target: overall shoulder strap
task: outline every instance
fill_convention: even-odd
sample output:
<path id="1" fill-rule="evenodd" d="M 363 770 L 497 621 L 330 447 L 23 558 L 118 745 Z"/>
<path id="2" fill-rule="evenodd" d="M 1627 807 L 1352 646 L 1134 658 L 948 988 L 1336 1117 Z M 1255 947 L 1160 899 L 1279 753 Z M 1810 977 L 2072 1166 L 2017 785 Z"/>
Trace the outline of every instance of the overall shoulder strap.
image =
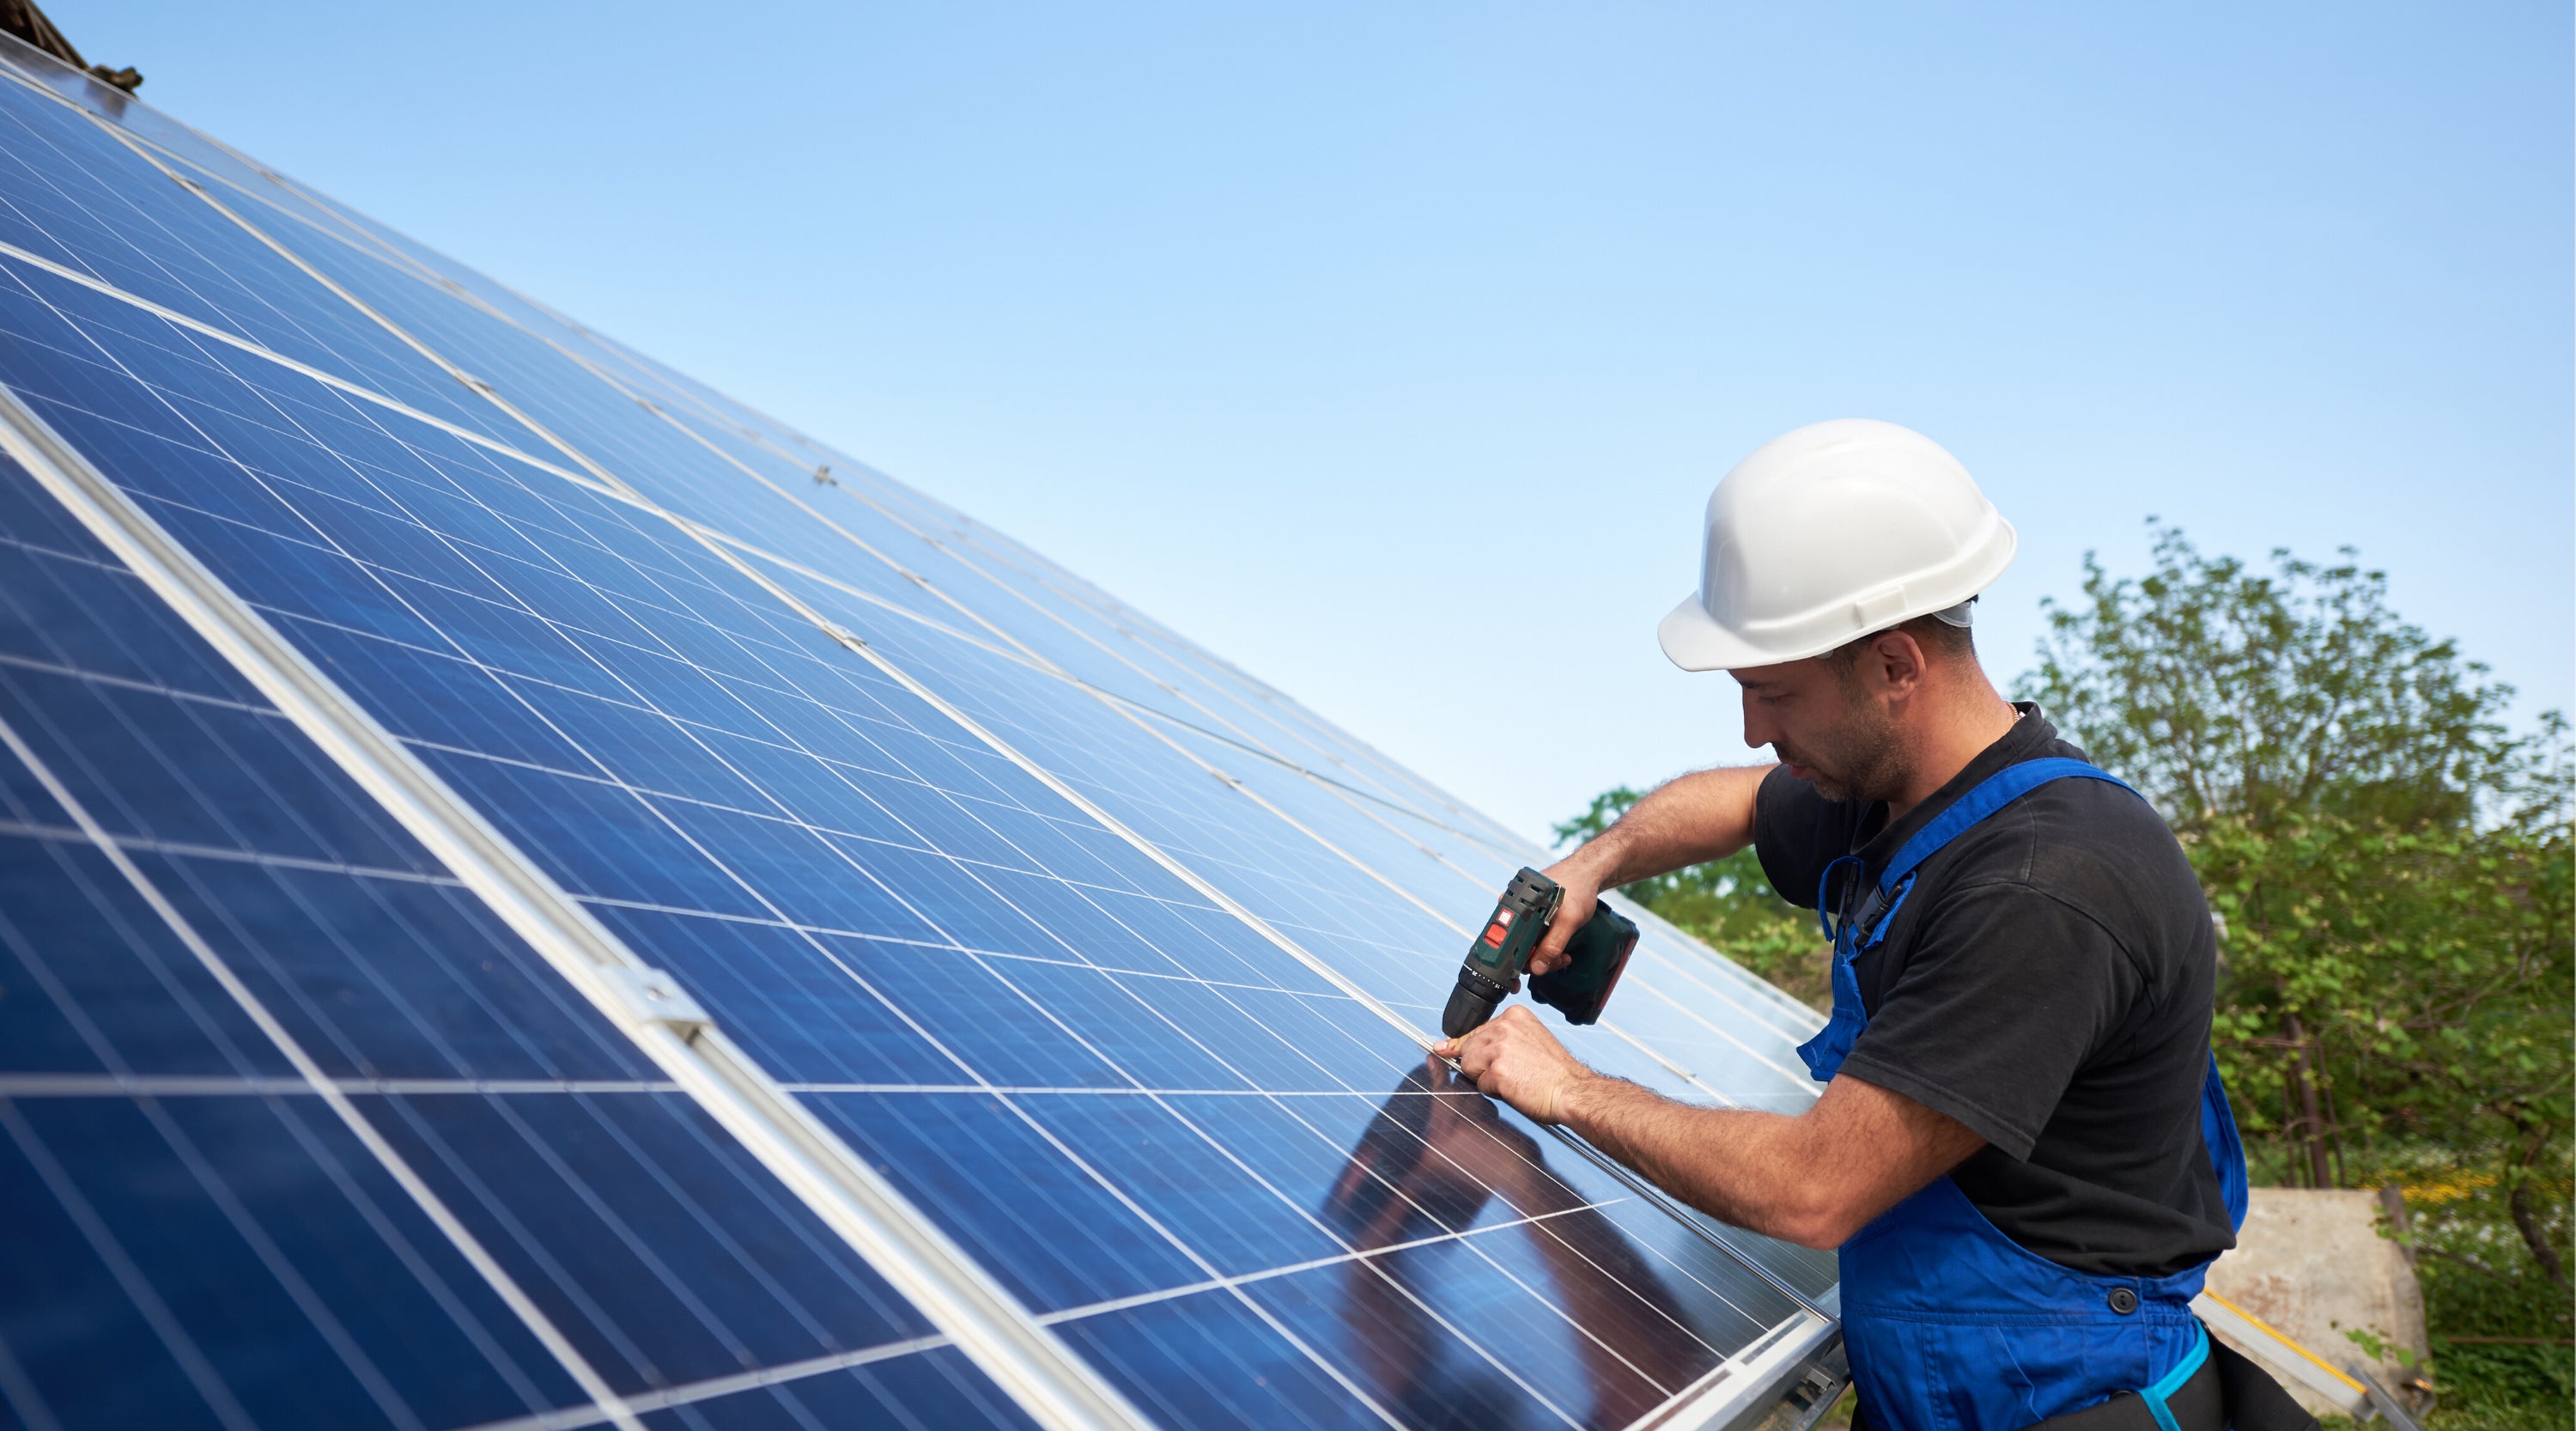
<path id="1" fill-rule="evenodd" d="M 2103 781 L 2137 793 L 2118 778 L 2086 762 L 2066 757 L 2049 757 L 2008 766 L 1985 779 L 1937 815 L 1903 844 L 1877 880 L 1882 890 L 1890 890 L 1939 849 L 1988 816 L 2036 787 L 2060 779 L 2077 778 Z"/>

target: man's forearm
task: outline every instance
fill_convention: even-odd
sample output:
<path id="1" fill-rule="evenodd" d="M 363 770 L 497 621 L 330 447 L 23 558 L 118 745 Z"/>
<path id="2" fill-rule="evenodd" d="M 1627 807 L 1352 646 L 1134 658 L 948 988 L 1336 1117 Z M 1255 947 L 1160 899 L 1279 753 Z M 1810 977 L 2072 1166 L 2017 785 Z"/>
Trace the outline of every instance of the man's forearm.
<path id="1" fill-rule="evenodd" d="M 1458 1059 L 1458 1069 L 1480 1089 L 1538 1122 L 1568 1126 L 1611 1157 L 1637 1170 L 1674 1196 L 1724 1220 L 1813 1248 L 1835 1247 L 1890 1207 L 1984 1146 L 1984 1139 L 1968 1126 L 1915 1100 L 1846 1074 L 1833 1077 L 1811 1107 L 1796 1116 L 1686 1105 L 1592 1070 L 1573 1057 L 1524 1005 L 1516 1005 L 1474 1031 L 1434 1047 L 1434 1057 Z"/>
<path id="2" fill-rule="evenodd" d="M 1605 889 L 1732 854 L 1752 841 L 1755 794 L 1772 765 L 1704 770 L 1678 777 L 1652 790 L 1601 835 L 1583 845 L 1565 863 L 1582 862 Z"/>
<path id="3" fill-rule="evenodd" d="M 1796 1117 L 1759 1111 L 1705 1108 L 1673 1101 L 1625 1080 L 1596 1075 L 1569 1092 L 1559 1112 L 1564 1124 L 1611 1157 L 1641 1173 L 1667 1193 L 1727 1223 L 1806 1245 L 1832 1245 L 1838 1231 L 1813 1196 Z"/>

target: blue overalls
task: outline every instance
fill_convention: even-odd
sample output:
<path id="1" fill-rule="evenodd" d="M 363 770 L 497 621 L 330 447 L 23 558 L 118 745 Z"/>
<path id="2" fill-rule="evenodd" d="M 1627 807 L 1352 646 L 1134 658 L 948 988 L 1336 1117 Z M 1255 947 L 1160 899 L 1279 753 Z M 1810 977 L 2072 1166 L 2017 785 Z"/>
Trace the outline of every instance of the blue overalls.
<path id="1" fill-rule="evenodd" d="M 1997 1229 L 1945 1174 L 1877 1218 L 1839 1249 L 1846 1343 L 1870 1431 L 2011 1431 L 2101 1402 L 2123 1390 L 2139 1390 L 2164 1431 L 2177 1431 L 2163 1398 L 2186 1380 L 2208 1355 L 2207 1335 L 2188 1307 L 2203 1285 L 2207 1263 L 2157 1279 L 2079 1273 L 2027 1251 Z M 2126 784 L 2081 760 L 2048 758 L 2011 765 L 1982 782 L 1936 816 L 1899 849 L 1852 917 L 1826 923 L 1834 942 L 1831 1021 L 1798 1051 L 1817 1081 L 1831 1081 L 1867 1022 L 1852 961 L 1883 940 L 1923 861 L 1976 823 L 2041 784 L 2072 777 Z M 2201 1126 L 2233 1224 L 2241 1228 L 2247 1208 L 2244 1155 L 2214 1058 L 2203 1087 Z M 1859 857 L 1847 856 L 1828 867 L 1818 893 L 1822 920 L 1835 873 Z"/>

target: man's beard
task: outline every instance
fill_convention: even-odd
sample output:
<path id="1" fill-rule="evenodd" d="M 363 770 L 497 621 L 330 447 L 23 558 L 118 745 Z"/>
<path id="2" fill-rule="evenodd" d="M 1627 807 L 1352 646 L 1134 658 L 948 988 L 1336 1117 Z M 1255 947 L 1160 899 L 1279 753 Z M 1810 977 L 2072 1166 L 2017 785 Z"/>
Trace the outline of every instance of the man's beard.
<path id="1" fill-rule="evenodd" d="M 1850 726 L 1824 737 L 1817 748 L 1792 751 L 1775 742 L 1775 754 L 1807 769 L 1809 781 L 1822 796 L 1831 801 L 1893 800 L 1904 793 L 1907 772 L 1896 724 L 1872 714 L 1857 715 Z"/>

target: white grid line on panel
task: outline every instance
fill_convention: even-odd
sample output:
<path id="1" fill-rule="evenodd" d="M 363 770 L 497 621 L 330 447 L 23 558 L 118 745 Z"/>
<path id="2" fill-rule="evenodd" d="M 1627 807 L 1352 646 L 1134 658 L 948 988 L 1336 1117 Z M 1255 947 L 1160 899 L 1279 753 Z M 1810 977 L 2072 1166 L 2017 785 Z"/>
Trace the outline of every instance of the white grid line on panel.
<path id="1" fill-rule="evenodd" d="M 679 1083 L 664 1080 L 604 1079 L 388 1077 L 337 1077 L 318 1085 L 302 1078 L 237 1075 L 0 1073 L 0 1098 L 29 1099 L 55 1098 L 268 1097 L 316 1095 L 327 1088 L 350 1096 L 460 1096 L 660 1094 L 685 1091 Z M 783 1080 L 778 1087 L 792 1094 L 1067 1096 L 1190 1098 L 1355 1099 L 1364 1096 L 1348 1089 L 1180 1088 L 1144 1086 L 887 1083 Z M 1401 1097 L 1462 1097 L 1468 1095 L 1425 1092 Z"/>
<path id="2" fill-rule="evenodd" d="M 833 1354 L 642 1393 L 629 1400 L 638 1410 L 648 1413 L 856 1368 L 954 1344 L 948 1336 L 942 1335 L 910 1339 L 849 1352 Z M 601 1418 L 579 1407 L 561 1411 L 476 1425 L 459 1431 L 568 1431 L 599 1424 Z"/>
<path id="3" fill-rule="evenodd" d="M 347 876 L 352 878 L 463 888 L 463 883 L 451 876 L 369 866 L 361 866 L 271 853 L 134 836 L 109 834 L 109 838 L 126 851 L 258 865 L 267 867 Z M 88 842 L 88 833 L 76 827 L 43 825 L 0 819 L 0 836 Z"/>
<path id="4" fill-rule="evenodd" d="M 970 944 L 916 940 L 867 931 L 805 922 L 579 893 L 572 897 L 585 905 L 763 927 L 903 949 L 918 949 L 945 954 L 1050 966 L 1124 978 L 1149 979 L 1265 995 L 1283 995 L 1303 999 L 1343 999 L 1342 995 L 1326 995 L 1269 985 L 1103 963 L 1087 958 L 1053 958 L 1021 951 L 1001 950 Z M 1134 898 L 1155 899 L 1150 894 Z M 1071 888 L 1086 888 L 1067 882 Z"/>
<path id="5" fill-rule="evenodd" d="M 348 1096 L 459 1096 L 664 1094 L 683 1091 L 677 1083 L 647 1080 L 398 1077 L 381 1078 L 329 1078 L 319 1085 L 302 1078 L 134 1074 L 0 1074 L 0 1099 L 110 1098 L 288 1097 L 318 1095 L 327 1090 Z"/>
<path id="6" fill-rule="evenodd" d="M 271 362 L 332 389 L 395 411 L 487 450 L 498 452 L 567 480 L 595 487 L 595 480 L 561 468 L 484 434 L 415 408 L 357 382 L 333 374 L 272 350 L 259 342 L 169 308 L 96 277 L 1 241 L 0 255 L 41 270 L 147 312 L 171 324 Z"/>
<path id="7" fill-rule="evenodd" d="M 1798 1358 L 1815 1349 L 1816 1334 L 1831 1327 L 1803 1311 L 1771 1329 L 1741 1352 L 1728 1357 L 1635 1423 L 1634 1431 L 1671 1431 L 1708 1424 L 1682 1415 L 1693 1401 L 1724 1380 L 1770 1371 L 1776 1375 L 1794 1369 Z M 881 1362 L 950 1345 L 948 1338 L 933 1336 L 887 1344 L 644 1393 L 633 1399 L 637 1408 L 648 1411 L 665 1409 Z M 572 1431 L 597 1424 L 600 1418 L 581 1407 L 559 1412 L 479 1424 L 459 1431 Z M 1047 1316 L 1052 1325 L 1166 1299 L 1171 1295 L 1207 1290 L 1207 1286 L 1196 1286 L 1167 1293 L 1090 1305 Z M 1334 1259 L 1280 1271 L 1308 1270 L 1346 1259 Z"/>
<path id="8" fill-rule="evenodd" d="M 1802 1067 L 1793 1068 L 1745 1043 L 1721 1025 L 1709 1020 L 1662 989 L 1651 985 L 1645 985 L 1646 992 L 1670 1004 L 1686 1017 L 1717 1035 L 1792 1083 L 1798 1089 L 1812 1093 L 1815 1087 L 1811 1073 Z M 1757 1017 L 1732 1000 L 1724 999 L 1723 992 L 1712 988 L 1707 992 L 1752 1017 Z"/>
<path id="9" fill-rule="evenodd" d="M 1473 933 L 1373 864 L 1344 849 L 1312 829 L 1239 780 L 1165 735 L 1164 740 L 1197 764 L 1309 838 L 1411 902 L 1463 937 Z M 1597 1026 L 1636 1049 L 1668 1072 L 1728 1107 L 1743 1106 L 1735 1099 L 1611 1019 L 1602 1018 Z M 1356 802 L 1336 782 L 1314 781 L 1359 814 L 1406 840 L 1441 865 L 1473 881 L 1473 875 L 1440 851 L 1412 839 L 1375 812 Z M 1788 1077 L 1799 1091 L 1813 1093 L 1801 1070 L 1792 1070 L 1743 1043 L 1731 1033 L 1694 1015 L 1694 1019 L 1766 1066 Z M 1618 897 L 1619 906 L 1633 915 L 1642 911 L 1631 901 Z M 1659 989 L 1655 994 L 1678 1005 Z M 1640 987 L 1652 988 L 1651 980 Z M 1733 999 L 1726 1002 L 1741 1009 Z"/>
<path id="10" fill-rule="evenodd" d="M 0 653 L 0 666 L 81 680 L 86 683 L 232 710 L 248 714 L 283 719 L 274 709 L 222 697 L 6 653 Z M 41 551 L 49 558 L 80 560 L 37 548 L 32 548 L 0 539 L 0 546 L 15 546 L 22 551 Z"/>
<path id="11" fill-rule="evenodd" d="M 877 669 L 917 699 L 943 715 L 1200 894 L 1319 975 L 1378 1013 L 1427 1050 L 1430 1044 L 1414 1027 L 1327 963 L 1318 958 L 1156 844 L 1140 834 L 877 650 L 873 645 L 833 621 L 713 541 L 700 540 L 790 608 Z"/>
<path id="12" fill-rule="evenodd" d="M 1758 981 L 1734 993 L 1694 972 L 1684 971 L 1685 980 L 1793 1044 L 1803 1042 L 1824 1026 L 1828 1015 L 1797 1000 L 1776 986 Z M 1650 910 L 1636 906 L 1639 922 L 1652 921 L 1654 927 L 1670 930 L 1671 926 Z M 1739 992 L 1764 999 L 1766 1007 L 1755 1008 L 1736 996 Z M 1675 938 L 1688 937 L 1672 931 Z"/>
<path id="13" fill-rule="evenodd" d="M 95 1209 L 13 1106 L 0 1100 L 0 1131 L 5 1131 L 90 1246 L 191 1385 L 227 1431 L 258 1431 L 254 1422 Z"/>
<path id="14" fill-rule="evenodd" d="M 1185 1284 L 1069 1308 L 1042 1315 L 1041 1321 L 1054 1325 L 1168 1301 L 1209 1291 L 1240 1287 L 1325 1268 L 1363 1263 L 1397 1254 L 1538 1227 L 1549 1221 L 1615 1204 L 1587 1203 L 1577 1206 L 1389 1243 L 1384 1245 Z"/>
<path id="15" fill-rule="evenodd" d="M 0 1339 L 0 1404 L 5 1404 L 30 1431 L 65 1431 L 60 1422 L 46 1405 L 36 1385 L 4 1339 Z"/>
<path id="16" fill-rule="evenodd" d="M 254 683 L 580 991 L 616 1022 L 682 1086 L 1044 1424 L 1061 1427 L 1142 1427 L 1141 1417 L 927 1220 L 715 1030 L 686 1041 L 666 1024 L 637 1022 L 603 970 L 637 966 L 637 960 L 284 640 L 9 391 L 0 387 L 0 443 Z M 623 1405 L 557 1333 L 568 1366 L 604 1408 Z M 478 1265 L 500 1290 L 515 1286 L 487 1255 Z M 346 1117 L 364 1122 L 342 1094 L 324 1093 Z M 617 1419 L 629 1431 L 643 1430 L 622 1408 Z M 300 1069 L 320 1084 L 319 1068 Z"/>
<path id="17" fill-rule="evenodd" d="M 227 1223 L 381 1413 L 402 1431 L 427 1431 L 420 1420 L 348 1330 L 346 1325 L 301 1273 L 188 1134 L 157 1103 L 145 1102 L 136 1105 Z"/>
<path id="18" fill-rule="evenodd" d="M 478 1318 L 461 1303 L 443 1275 L 429 1265 L 407 1235 L 392 1224 L 371 1194 L 357 1184 L 337 1157 L 321 1146 L 300 1117 L 282 1117 L 280 1123 L 354 1210 L 523 1403 L 534 1407 L 548 1400 Z M 267 1084 L 291 1082 L 298 1093 L 321 1091 L 303 1079 L 283 1080 L 247 1075 L 248 1056 L 229 1033 L 211 1023 L 192 997 L 172 987 L 172 972 L 130 926 L 100 902 L 101 895 L 75 865 L 65 864 L 64 873 L 116 925 L 136 956 L 151 967 L 208 1041 L 244 1074 L 228 1082 Z M 38 952 L 19 943 L 14 950 L 41 991 L 62 1011 L 90 1053 L 118 1079 L 132 1079 L 132 1071 Z M 135 1105 L 174 1148 L 184 1139 L 159 1106 L 146 1100 Z"/>
<path id="19" fill-rule="evenodd" d="M 1427 1313 L 1431 1313 L 1412 1292 L 1374 1264 L 1390 1254 L 1444 1245 L 1463 1245 L 1510 1281 L 1527 1287 L 1477 1244 L 1479 1240 L 1514 1229 L 1528 1230 L 1533 1236 L 1553 1236 L 1545 1227 L 1555 1220 L 1616 1205 L 1616 1201 L 1593 1202 L 1327 1257 L 1046 1313 L 1042 1320 L 1054 1325 L 1217 1289 L 1237 1289 L 1296 1273 L 1341 1265 L 1364 1265 Z M 1733 1356 L 1705 1341 L 1686 1326 L 1677 1329 L 1718 1358 L 1718 1365 L 1687 1388 L 1667 1389 L 1618 1351 L 1546 1299 L 1538 1299 L 1577 1335 L 1602 1347 L 1648 1385 L 1670 1391 L 1657 1416 L 1684 1405 L 1714 1386 L 1722 1371 L 1737 1358 L 1749 1356 L 1775 1340 L 1782 1330 L 1800 1321 L 1827 1333 L 1837 1324 L 1805 1305 L 1773 1331 Z M 1742 1308 L 1718 1294 L 1730 1309 L 1752 1321 Z M 1568 1414 L 1542 1399 L 1541 1404 L 1563 1416 Z"/>
<path id="20" fill-rule="evenodd" d="M 1064 1095 L 1159 1098 L 1318 1098 L 1349 1100 L 1364 1097 L 1350 1088 L 1295 1090 L 1249 1086 L 1241 1088 L 1173 1088 L 1146 1086 L 1061 1085 L 1057 1086 L 987 1084 L 853 1083 L 815 1081 L 782 1083 L 782 1087 L 796 1093 L 896 1095 L 919 1094 L 986 1094 L 1000 1096 L 1055 1096 Z M 1427 1093 L 1413 1096 L 1452 1096 Z"/>
<path id="21" fill-rule="evenodd" d="M 1343 797 L 1382 805 L 1466 840 L 1491 845 L 1478 836 L 1444 824 L 1394 799 L 1360 790 L 1268 748 L 1253 737 L 1200 727 L 1076 675 L 970 611 L 969 616 L 996 633 L 1006 646 L 995 645 L 827 573 L 714 528 L 691 522 L 715 539 L 773 565 L 938 632 L 1078 688 L 1124 712 L 1178 725 L 1340 793 Z M 1232 723 L 1210 711 L 1210 718 L 1230 727 Z M 888 560 L 888 566 L 909 576 L 908 570 Z M 1012 592 L 1013 597 L 1028 602 L 1025 593 Z"/>
<path id="22" fill-rule="evenodd" d="M 999 564 L 1022 572 L 1070 604 L 1098 617 L 1121 635 L 1183 668 L 1194 661 L 1242 684 L 1259 702 L 1246 701 L 1243 693 L 1224 690 L 1222 681 L 1208 682 L 1253 715 L 1275 721 L 1283 710 L 1309 729 L 1305 736 L 1282 724 L 1281 729 L 1296 739 L 1308 740 L 1332 763 L 1360 773 L 1330 747 L 1330 738 L 1341 739 L 1383 768 L 1370 778 L 1402 777 L 1389 782 L 1389 788 L 1407 784 L 1453 815 L 1477 818 L 1466 807 L 1344 732 L 1333 729 L 1305 709 L 1217 657 L 1166 632 L 1158 624 L 1109 595 L 1031 554 L 1036 566 L 1024 565 L 986 542 L 971 519 L 959 518 L 967 526 L 951 529 Z M 1338 787 L 1403 812 L 1502 854 L 1517 858 L 1518 846 L 1443 824 L 1399 800 L 1356 789 L 1281 755 L 1255 736 L 1235 741 L 1218 732 L 1201 732 L 1277 762 L 1321 784 Z M 854 490 L 851 495 L 925 542 L 950 553 L 951 557 L 1066 629 L 1074 629 L 1061 615 L 995 578 L 960 552 L 925 532 L 876 497 Z M 1089 633 L 1076 631 L 1083 639 L 1204 712 L 1208 709 Z M 1108 609 L 1098 610 L 1063 585 L 1066 578 L 1091 590 Z M 1240 729 L 1231 721 L 1209 710 L 1210 716 L 1231 729 Z M 1175 719 L 1167 713 L 1144 707 L 1146 713 L 1165 720 Z M 891 488 L 901 486 L 880 474 L 872 474 Z M 1129 626 L 1152 631 L 1151 639 Z M 1198 672 L 1192 678 L 1207 681 L 1206 672 Z"/>
<path id="23" fill-rule="evenodd" d="M 440 291 L 443 297 L 475 308 L 549 346 L 587 367 L 595 366 L 547 336 L 533 330 L 452 279 L 440 275 L 353 220 L 350 212 L 219 140 L 161 115 L 165 120 L 291 194 L 305 206 L 331 219 L 329 226 L 267 194 L 259 193 L 152 137 L 132 132 L 118 135 L 130 144 L 141 144 L 318 235 Z M 493 286 L 565 327 L 600 344 L 603 350 L 637 370 L 637 376 L 657 384 L 720 424 L 732 426 L 748 439 L 762 440 L 758 433 L 733 423 L 695 395 L 673 385 L 667 377 L 648 371 L 650 364 L 539 301 L 495 282 Z M 0 63 L 0 74 L 38 95 L 74 111 L 93 123 L 104 123 L 101 116 L 8 65 Z M 809 439 L 796 435 L 794 440 L 812 445 Z M 126 106 L 138 103 L 119 95 Z M 761 420 L 785 428 L 761 414 Z"/>

